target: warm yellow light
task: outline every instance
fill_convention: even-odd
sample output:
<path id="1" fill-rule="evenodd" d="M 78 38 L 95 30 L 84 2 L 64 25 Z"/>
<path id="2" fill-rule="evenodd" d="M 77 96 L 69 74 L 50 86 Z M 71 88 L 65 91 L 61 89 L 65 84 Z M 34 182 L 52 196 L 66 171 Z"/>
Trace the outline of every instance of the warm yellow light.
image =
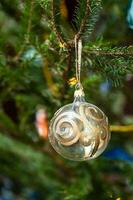
<path id="1" fill-rule="evenodd" d="M 123 200 L 121 199 L 123 198 L 119 197 L 115 200 Z"/>

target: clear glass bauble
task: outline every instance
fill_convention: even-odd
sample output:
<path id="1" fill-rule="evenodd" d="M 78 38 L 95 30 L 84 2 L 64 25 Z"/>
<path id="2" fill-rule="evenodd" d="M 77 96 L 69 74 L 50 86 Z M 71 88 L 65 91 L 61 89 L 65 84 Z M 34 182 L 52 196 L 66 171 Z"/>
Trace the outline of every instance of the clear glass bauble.
<path id="1" fill-rule="evenodd" d="M 107 146 L 110 139 L 110 134 L 108 122 L 108 118 L 106 116 L 99 108 L 92 104 L 85 102 L 84 97 L 82 96 L 76 96 L 74 102 L 71 104 L 66 105 L 60 108 L 55 114 L 51 121 L 49 131 L 49 139 L 51 144 L 55 150 L 57 152 L 62 156 L 67 159 L 77 161 L 81 161 L 93 159 L 99 156 L 104 151 Z"/>

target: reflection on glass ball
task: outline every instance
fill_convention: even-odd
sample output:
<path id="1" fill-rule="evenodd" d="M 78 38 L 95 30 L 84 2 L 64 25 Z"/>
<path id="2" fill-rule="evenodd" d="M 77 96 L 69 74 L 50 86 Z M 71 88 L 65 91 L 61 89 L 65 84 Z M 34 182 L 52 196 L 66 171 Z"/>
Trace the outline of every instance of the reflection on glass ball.
<path id="1" fill-rule="evenodd" d="M 86 102 L 77 101 L 75 102 L 67 105 L 59 109 L 55 114 L 52 120 L 51 121 L 49 132 L 49 139 L 53 147 L 59 154 L 68 159 L 78 161 L 82 161 L 92 159 L 98 157 L 105 149 L 106 148 L 110 138 L 110 134 L 109 130 L 108 119 L 105 115 L 99 108 L 94 105 L 90 104 Z"/>

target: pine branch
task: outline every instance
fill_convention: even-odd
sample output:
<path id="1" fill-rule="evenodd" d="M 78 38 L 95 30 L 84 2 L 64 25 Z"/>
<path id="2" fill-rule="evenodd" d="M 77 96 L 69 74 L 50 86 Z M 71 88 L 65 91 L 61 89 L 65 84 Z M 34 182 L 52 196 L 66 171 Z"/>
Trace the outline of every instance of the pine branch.
<path id="1" fill-rule="evenodd" d="M 91 0 L 82 0 L 84 1 L 79 1 L 79 4 L 76 10 L 75 17 L 75 21 L 77 25 L 79 31 L 76 33 L 78 41 L 83 35 L 84 38 L 85 34 L 87 38 L 92 32 L 95 24 L 99 15 L 99 11 L 101 10 L 101 0 L 95 0 L 97 1 Z M 59 42 L 64 45 L 67 49 L 73 48 L 74 46 L 74 38 L 67 41 L 64 36 L 61 30 L 62 24 L 60 24 L 60 19 L 59 21 L 60 15 L 59 6 L 59 2 L 57 2 L 53 0 L 52 3 L 52 28 L 53 26 L 54 31 L 56 34 Z M 42 7 L 46 10 L 46 8 L 50 3 L 49 1 L 39 0 L 38 0 Z M 50 24 L 51 24 L 51 23 L 49 20 Z"/>
<path id="2" fill-rule="evenodd" d="M 86 25 L 83 38 L 87 38 L 88 39 L 91 35 L 94 29 L 96 23 L 99 17 L 99 14 L 102 8 L 101 4 L 101 0 L 90 0 L 90 14 L 87 21 L 86 20 Z"/>
<path id="3" fill-rule="evenodd" d="M 112 48 L 110 47 L 106 47 L 86 46 L 83 51 L 83 54 L 85 61 L 83 62 L 87 61 L 90 66 L 90 69 L 96 72 L 98 72 L 97 71 L 101 73 L 108 79 L 112 81 L 113 85 L 118 86 L 122 83 L 122 81 L 127 74 L 133 73 L 133 62 L 132 58 L 133 54 L 133 48 L 132 46 L 126 47 L 116 47 Z M 91 66 L 90 64 L 91 62 Z"/>
<path id="4" fill-rule="evenodd" d="M 29 12 L 28 21 L 26 35 L 26 40 L 25 38 L 26 41 L 24 42 L 29 43 L 30 41 L 30 34 L 32 26 L 32 16 L 34 9 L 34 0 L 31 0 L 30 5 Z"/>
<path id="5" fill-rule="evenodd" d="M 94 29 L 94 27 L 98 19 L 100 10 L 101 10 L 101 0 L 82 0 L 84 1 L 79 1 L 79 5 L 76 11 L 76 23 L 79 28 L 79 32 L 77 34 L 77 38 L 80 39 L 80 37 L 85 38 L 89 38 L 89 37 L 92 33 Z"/>
<path id="6" fill-rule="evenodd" d="M 0 165 L 1 171 L 3 174 L 5 173 L 9 176 L 17 181 L 18 177 L 22 177 L 23 175 L 23 178 L 21 178 L 21 184 L 28 185 L 34 184 L 36 185 L 40 184 L 40 180 L 42 180 L 41 182 L 42 186 L 40 185 L 42 187 L 46 187 L 47 184 L 49 184 L 53 187 L 59 187 L 56 185 L 58 185 L 57 181 L 54 177 L 52 181 L 51 182 L 51 177 L 49 176 L 49 172 L 50 173 L 56 176 L 54 167 L 50 167 L 55 165 L 54 164 L 51 158 L 45 154 L 40 153 L 28 146 L 12 139 L 4 135 L 0 134 L 0 154 L 1 160 L 3 160 Z M 32 174 L 33 178 L 35 174 L 37 174 L 36 179 L 35 177 L 32 183 L 31 184 L 31 180 L 29 178 Z M 14 169 L 15 166 L 15 169 L 13 174 L 11 168 Z M 6 166 L 10 166 L 10 168 L 8 167 Z"/>
<path id="7" fill-rule="evenodd" d="M 65 46 L 66 47 L 68 47 L 68 45 L 66 41 L 65 42 L 65 37 L 64 39 L 62 32 L 61 34 L 61 29 L 60 28 L 58 16 L 61 14 L 59 13 L 60 14 L 56 13 L 59 12 L 55 10 L 57 10 L 57 2 L 53 0 L 52 3 L 52 22 L 53 28 L 55 32 L 59 42 Z"/>
<path id="8" fill-rule="evenodd" d="M 44 11 L 49 12 L 50 5 L 51 1 L 49 0 L 35 0 L 46 10 Z"/>
<path id="9" fill-rule="evenodd" d="M 76 34 L 77 36 L 77 40 L 79 40 L 83 34 L 85 30 L 87 21 L 89 17 L 90 13 L 90 0 L 84 0 L 86 1 L 81 1 L 80 0 L 79 5 L 76 12 L 76 20 L 78 24 L 78 27 L 80 27 L 78 33 Z M 85 11 L 85 15 L 84 13 L 82 16 L 81 11 Z"/>
<path id="10" fill-rule="evenodd" d="M 23 44 L 22 44 L 20 49 L 17 54 L 13 59 L 13 62 L 17 62 L 20 58 L 20 57 L 24 50 L 26 46 L 26 45 L 30 43 L 30 36 L 32 25 L 32 16 L 34 8 L 34 0 L 31 0 L 30 5 L 28 9 L 28 11 L 27 22 L 28 20 L 27 25 L 26 31 L 24 35 L 24 39 Z M 26 8 L 26 4 L 25 2 L 25 6 Z"/>
<path id="11" fill-rule="evenodd" d="M 104 58 L 100 57 L 99 57 L 95 59 L 94 64 L 99 72 L 102 73 L 103 71 L 103 74 L 106 78 L 107 79 L 111 81 L 115 87 L 116 87 L 120 86 L 126 75 L 132 73 L 133 69 L 133 67 L 130 62 L 130 60 L 127 60 L 127 61 L 122 58 L 117 58 L 105 60 Z"/>
<path id="12" fill-rule="evenodd" d="M 67 41 L 64 36 L 62 32 L 61 27 L 64 25 L 60 24 L 60 15 L 61 15 L 60 11 L 58 7 L 59 7 L 59 2 L 54 0 L 52 0 L 52 26 L 59 42 L 59 43 L 63 44 L 64 47 L 68 49 L 72 48 L 71 47 L 71 41 Z"/>
<path id="13" fill-rule="evenodd" d="M 91 47 L 87 46 L 84 48 L 84 52 L 87 54 L 91 55 L 100 56 L 100 55 L 103 56 L 111 57 L 112 55 L 112 57 L 119 56 L 119 57 L 122 56 L 126 57 L 133 56 L 133 46 L 123 47 L 113 47 L 115 48 L 107 47 Z"/>

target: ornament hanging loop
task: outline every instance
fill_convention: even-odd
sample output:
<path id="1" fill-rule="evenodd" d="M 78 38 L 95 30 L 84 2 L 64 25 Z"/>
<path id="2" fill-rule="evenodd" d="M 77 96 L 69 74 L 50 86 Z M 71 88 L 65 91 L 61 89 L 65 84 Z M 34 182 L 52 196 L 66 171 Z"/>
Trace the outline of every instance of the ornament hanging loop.
<path id="1" fill-rule="evenodd" d="M 82 50 L 82 40 L 77 38 L 77 35 L 75 35 L 75 56 L 76 70 L 76 78 L 78 83 L 76 84 L 81 85 L 81 79 L 80 81 L 81 77 L 81 64 Z"/>
<path id="2" fill-rule="evenodd" d="M 74 95 L 75 97 L 78 96 L 84 96 L 83 88 L 81 82 L 81 68 L 82 52 L 82 41 L 80 38 L 79 40 L 76 34 L 75 36 L 75 59 L 76 71 L 76 75 L 77 83 L 75 87 L 75 91 L 76 90 Z"/>

